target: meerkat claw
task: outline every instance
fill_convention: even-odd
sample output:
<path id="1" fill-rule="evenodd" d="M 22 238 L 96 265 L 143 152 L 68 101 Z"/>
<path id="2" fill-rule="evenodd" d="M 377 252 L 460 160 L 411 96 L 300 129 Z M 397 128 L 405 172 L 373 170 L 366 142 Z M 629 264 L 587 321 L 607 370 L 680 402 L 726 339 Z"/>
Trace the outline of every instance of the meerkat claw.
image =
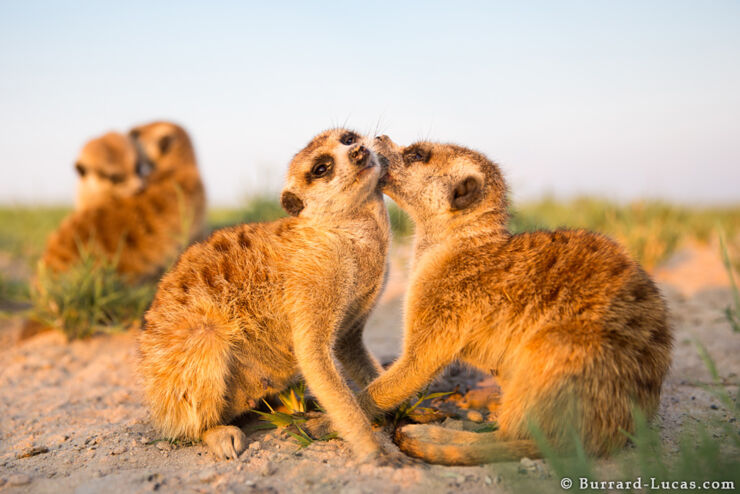
<path id="1" fill-rule="evenodd" d="M 210 450 L 218 459 L 223 460 L 237 459 L 247 446 L 247 439 L 245 434 L 238 427 L 232 426 L 219 426 L 208 430 L 203 434 L 202 438 Z"/>

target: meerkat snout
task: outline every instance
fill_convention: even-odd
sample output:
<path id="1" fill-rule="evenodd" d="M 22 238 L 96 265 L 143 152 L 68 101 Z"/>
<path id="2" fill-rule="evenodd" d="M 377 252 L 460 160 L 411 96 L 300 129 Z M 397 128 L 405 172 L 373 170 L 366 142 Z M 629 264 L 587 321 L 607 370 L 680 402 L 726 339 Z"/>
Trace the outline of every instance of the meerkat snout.
<path id="1" fill-rule="evenodd" d="M 354 145 L 350 150 L 348 155 L 350 160 L 354 165 L 359 166 L 366 166 L 370 155 L 370 151 L 363 145 Z"/>

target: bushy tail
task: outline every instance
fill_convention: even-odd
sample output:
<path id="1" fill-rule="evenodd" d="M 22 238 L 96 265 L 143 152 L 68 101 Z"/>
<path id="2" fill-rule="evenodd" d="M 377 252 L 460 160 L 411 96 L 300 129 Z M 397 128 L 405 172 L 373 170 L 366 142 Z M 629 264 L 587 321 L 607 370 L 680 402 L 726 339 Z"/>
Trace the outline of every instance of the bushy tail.
<path id="1" fill-rule="evenodd" d="M 401 450 L 408 455 L 421 459 L 429 463 L 448 465 L 476 465 L 504 461 L 516 461 L 523 457 L 534 458 L 541 458 L 541 453 L 533 440 L 514 440 L 504 441 L 496 439 L 496 433 L 481 433 L 454 430 L 436 425 L 422 424 L 412 424 L 397 428 L 395 436 L 396 442 Z"/>
<path id="2" fill-rule="evenodd" d="M 231 370 L 234 336 L 238 331 L 238 326 L 225 318 L 215 309 L 196 311 L 168 324 L 149 325 L 139 337 L 141 356 L 139 369 L 145 384 L 146 392 L 153 418 L 162 432 L 168 437 L 198 438 L 203 431 L 223 422 L 227 404 L 227 388 Z"/>

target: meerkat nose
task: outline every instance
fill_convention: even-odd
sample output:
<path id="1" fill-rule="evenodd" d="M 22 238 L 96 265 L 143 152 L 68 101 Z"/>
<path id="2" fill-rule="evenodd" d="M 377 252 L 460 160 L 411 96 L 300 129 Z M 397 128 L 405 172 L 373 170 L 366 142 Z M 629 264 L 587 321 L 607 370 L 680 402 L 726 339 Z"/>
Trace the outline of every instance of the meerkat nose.
<path id="1" fill-rule="evenodd" d="M 351 162 L 358 166 L 364 166 L 368 159 L 369 155 L 369 151 L 364 145 L 360 145 L 350 149 L 349 154 L 349 158 Z"/>
<path id="2" fill-rule="evenodd" d="M 386 135 L 379 135 L 381 136 L 376 136 L 376 140 L 382 141 L 384 142 L 389 140 L 389 137 Z"/>

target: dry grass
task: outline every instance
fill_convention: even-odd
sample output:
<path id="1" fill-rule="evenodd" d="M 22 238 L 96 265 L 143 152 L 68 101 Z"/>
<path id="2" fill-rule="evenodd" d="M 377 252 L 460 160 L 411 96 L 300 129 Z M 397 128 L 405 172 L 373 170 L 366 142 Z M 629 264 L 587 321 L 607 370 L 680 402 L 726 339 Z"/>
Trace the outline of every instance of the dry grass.
<path id="1" fill-rule="evenodd" d="M 738 245 L 740 230 L 740 208 L 692 208 L 655 201 L 639 201 L 623 205 L 597 199 L 582 198 L 569 201 L 561 202 L 550 199 L 517 205 L 513 211 L 511 225 L 512 231 L 529 231 L 538 229 L 573 228 L 584 228 L 608 235 L 625 245 L 632 254 L 647 268 L 652 268 L 666 259 L 681 246 L 691 242 L 707 243 L 717 239 L 720 228 L 726 232 L 731 245 L 731 250 L 735 250 Z"/>

